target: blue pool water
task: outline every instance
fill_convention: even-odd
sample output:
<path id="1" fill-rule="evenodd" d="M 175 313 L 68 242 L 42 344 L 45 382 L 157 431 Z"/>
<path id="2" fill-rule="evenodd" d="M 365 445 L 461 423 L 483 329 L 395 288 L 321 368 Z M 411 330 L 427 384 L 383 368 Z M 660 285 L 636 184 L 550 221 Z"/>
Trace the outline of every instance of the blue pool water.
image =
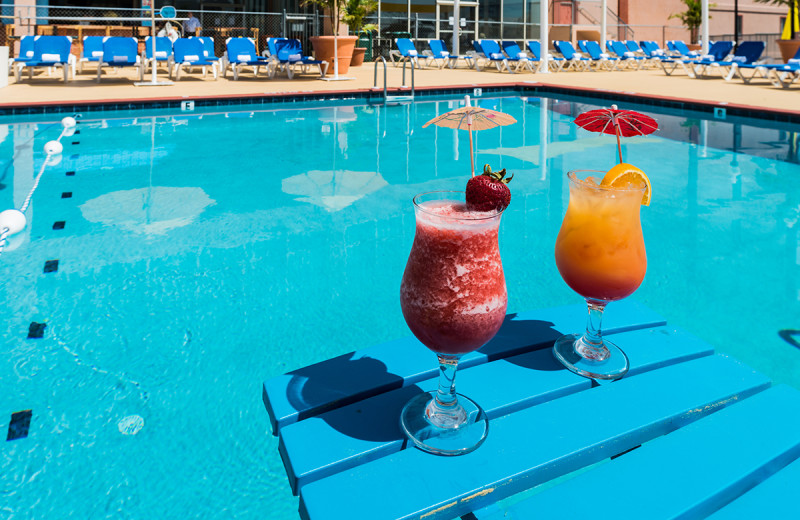
<path id="1" fill-rule="evenodd" d="M 83 115 L 77 136 L 66 138 L 62 163 L 47 170 L 29 210 L 30 226 L 0 255 L 0 339 L 0 428 L 8 428 L 13 411 L 33 410 L 27 437 L 3 442 L 0 463 L 0 517 L 9 518 L 296 518 L 297 502 L 289 490 L 261 400 L 262 380 L 338 354 L 410 334 L 398 307 L 399 282 L 415 229 L 410 199 L 420 191 L 462 188 L 469 174 L 468 134 L 421 124 L 459 104 L 455 97 L 397 106 L 286 104 L 267 111 L 170 113 L 165 111 Z M 644 110 L 661 123 L 657 134 L 623 140 L 624 158 L 647 172 L 653 182 L 653 204 L 641 209 L 648 256 L 648 274 L 634 297 L 664 315 L 672 325 L 683 327 L 773 378 L 800 388 L 800 171 L 797 132 L 761 121 L 703 119 L 699 114 Z M 615 163 L 616 139 L 577 129 L 571 119 L 594 104 L 577 98 L 543 100 L 508 95 L 479 99 L 481 105 L 514 115 L 516 125 L 475 134 L 478 168 L 485 163 L 514 172 L 512 202 L 501 225 L 501 249 L 509 292 L 509 312 L 581 302 L 557 274 L 552 249 L 568 199 L 565 171 L 582 168 L 607 169 Z M 0 119 L 0 210 L 21 205 L 44 159 L 43 144 L 59 135 L 58 118 Z M 27 338 L 32 323 L 46 324 L 39 339 Z"/>

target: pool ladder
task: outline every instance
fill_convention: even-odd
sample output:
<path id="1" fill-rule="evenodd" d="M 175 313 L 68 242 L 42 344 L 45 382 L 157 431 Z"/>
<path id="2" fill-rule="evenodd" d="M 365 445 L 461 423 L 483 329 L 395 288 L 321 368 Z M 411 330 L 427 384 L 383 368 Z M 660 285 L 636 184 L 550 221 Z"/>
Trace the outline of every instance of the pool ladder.
<path id="1" fill-rule="evenodd" d="M 377 56 L 383 63 L 383 95 L 384 103 L 391 102 L 409 102 L 414 100 L 415 90 L 415 83 L 414 70 L 415 68 L 412 63 L 411 72 L 411 95 L 399 95 L 389 96 L 387 92 L 387 62 L 383 56 Z M 407 88 L 406 83 L 406 64 L 409 60 L 403 60 L 403 72 L 401 88 Z M 378 67 L 376 62 L 374 69 L 374 88 L 378 88 L 377 79 Z"/>

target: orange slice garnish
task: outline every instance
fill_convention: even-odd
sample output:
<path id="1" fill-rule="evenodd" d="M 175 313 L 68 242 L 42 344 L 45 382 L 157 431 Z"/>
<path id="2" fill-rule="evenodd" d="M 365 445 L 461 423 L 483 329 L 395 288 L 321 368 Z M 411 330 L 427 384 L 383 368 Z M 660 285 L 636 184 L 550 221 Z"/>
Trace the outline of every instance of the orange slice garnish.
<path id="1" fill-rule="evenodd" d="M 641 187 L 645 188 L 641 204 L 647 206 L 649 205 L 651 198 L 651 186 L 650 181 L 646 174 L 640 169 L 630 164 L 624 163 L 620 163 L 613 167 L 606 173 L 601 182 L 601 186 L 607 186 L 624 189 L 632 187 L 636 188 Z"/>

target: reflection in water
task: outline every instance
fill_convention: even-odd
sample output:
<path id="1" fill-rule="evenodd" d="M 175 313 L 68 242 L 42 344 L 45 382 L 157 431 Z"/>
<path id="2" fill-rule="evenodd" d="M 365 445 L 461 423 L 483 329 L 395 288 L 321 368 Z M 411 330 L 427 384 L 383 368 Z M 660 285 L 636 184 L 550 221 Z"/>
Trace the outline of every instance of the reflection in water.
<path id="1" fill-rule="evenodd" d="M 216 204 L 201 187 L 168 187 L 157 186 L 152 187 L 111 192 L 90 200 L 79 206 L 84 218 L 89 221 L 122 228 L 132 232 L 150 235 L 164 235 L 170 230 L 191 224 L 207 207 Z"/>
<path id="2" fill-rule="evenodd" d="M 317 205 L 331 212 L 339 211 L 349 206 L 366 195 L 374 192 L 388 185 L 385 179 L 377 172 L 363 172 L 342 170 L 336 171 L 326 171 L 312 170 L 305 174 L 296 175 L 282 180 L 282 192 L 293 195 L 300 195 L 296 200 Z"/>

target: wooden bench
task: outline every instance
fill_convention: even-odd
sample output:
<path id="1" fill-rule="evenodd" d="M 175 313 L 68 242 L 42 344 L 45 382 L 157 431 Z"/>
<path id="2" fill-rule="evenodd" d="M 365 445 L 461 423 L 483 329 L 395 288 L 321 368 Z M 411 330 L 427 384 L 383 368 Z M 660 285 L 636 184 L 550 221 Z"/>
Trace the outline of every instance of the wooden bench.
<path id="1" fill-rule="evenodd" d="M 699 518 L 709 516 L 720 519 L 800 516 L 793 492 L 800 470 L 800 392 L 786 386 L 771 387 L 769 379 L 682 330 L 667 325 L 657 314 L 632 300 L 611 304 L 605 317 L 605 331 L 628 354 L 632 369 L 622 380 L 602 385 L 568 372 L 552 357 L 551 344 L 562 333 L 580 331 L 584 325 L 584 304 L 509 315 L 495 339 L 479 351 L 462 358 L 456 388 L 483 406 L 490 420 L 488 440 L 475 452 L 457 457 L 439 457 L 422 452 L 406 442 L 397 424 L 404 402 L 420 392 L 436 388 L 436 357 L 414 338 L 406 338 L 327 360 L 264 382 L 263 397 L 292 490 L 299 495 L 300 516 L 305 519 L 443 519 L 486 520 L 542 518 Z"/>

